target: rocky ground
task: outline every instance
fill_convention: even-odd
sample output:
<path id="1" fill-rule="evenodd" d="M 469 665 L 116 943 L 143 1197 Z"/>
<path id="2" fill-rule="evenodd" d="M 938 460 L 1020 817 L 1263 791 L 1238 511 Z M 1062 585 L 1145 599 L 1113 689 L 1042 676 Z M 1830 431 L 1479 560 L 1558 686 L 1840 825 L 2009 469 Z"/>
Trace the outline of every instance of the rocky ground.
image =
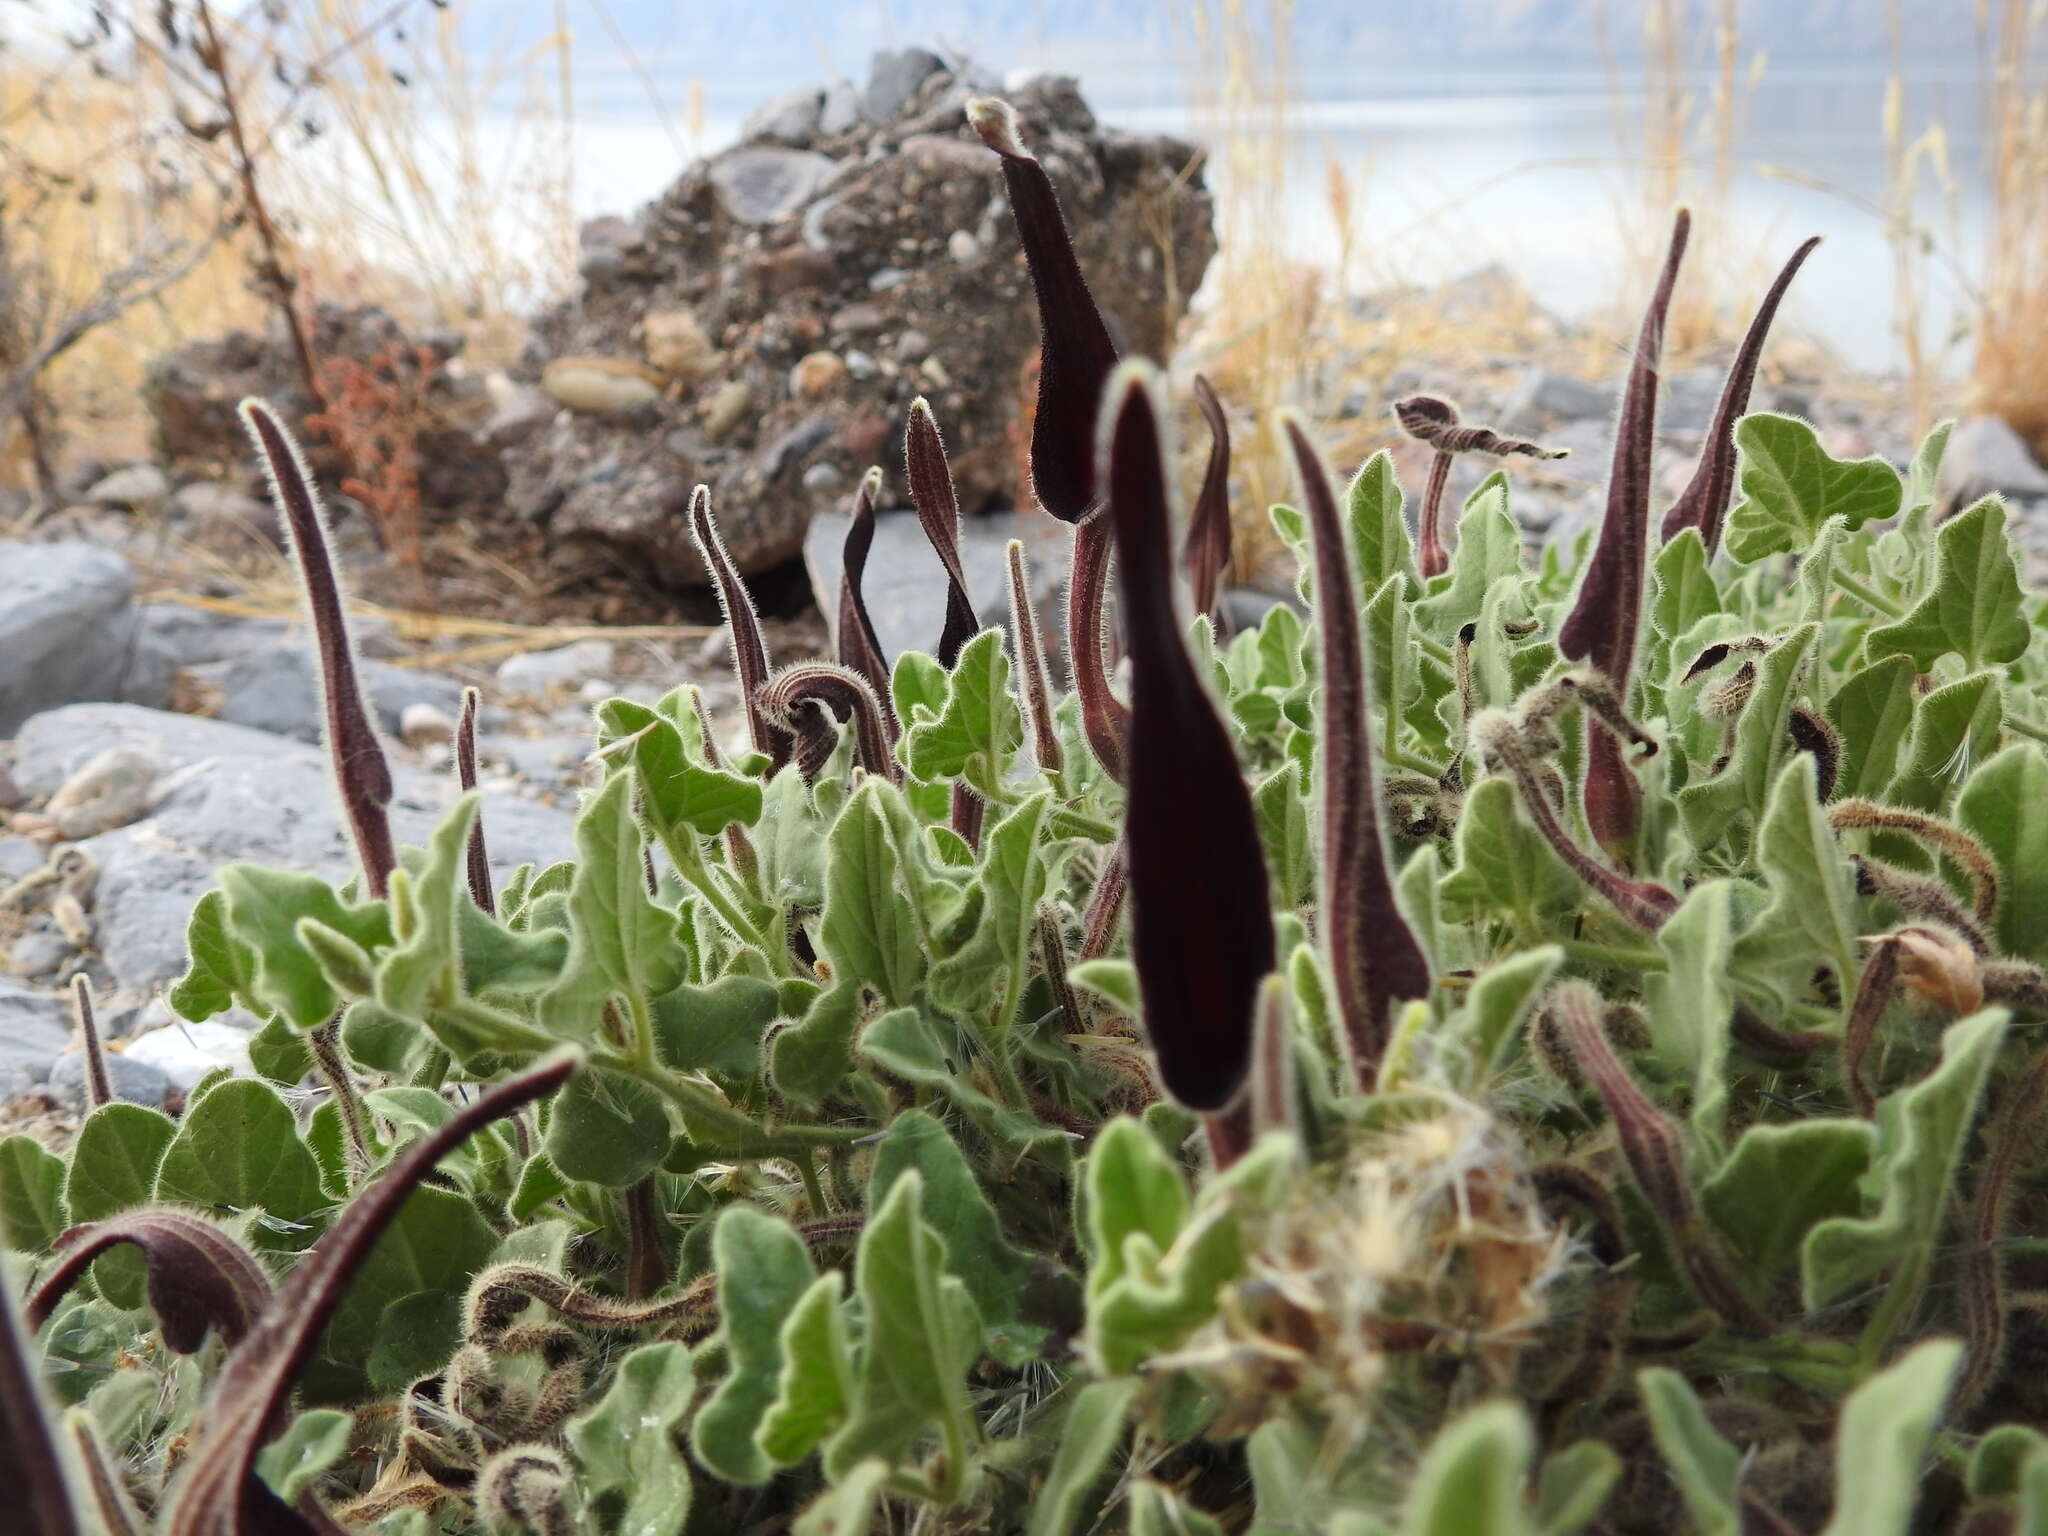
<path id="1" fill-rule="evenodd" d="M 1005 620 L 1004 543 L 1025 540 L 1043 620 L 1058 615 L 1068 530 L 1015 504 L 1036 329 L 992 159 L 959 125 L 965 95 L 990 84 L 932 53 L 878 54 L 868 81 L 805 90 L 763 109 L 740 145 L 694 168 L 636 218 L 595 221 L 584 233 L 583 292 L 537 318 L 524 359 L 502 375 L 466 369 L 457 337 L 406 337 L 381 310 L 322 310 L 321 347 L 411 411 L 421 436 L 422 564 L 397 562 L 387 530 L 350 496 L 336 496 L 338 548 L 355 592 L 385 605 L 359 617 L 367 690 L 395 766 L 401 834 L 420 833 L 454 795 L 449 739 L 464 684 L 485 691 L 481 738 L 489 845 L 500 867 L 566 854 L 594 699 L 697 682 L 729 728 L 739 705 L 716 615 L 679 525 L 680 498 L 701 479 L 764 610 L 777 661 L 822 652 L 836 599 L 847 496 L 867 462 L 900 466 L 903 412 L 924 393 L 947 431 L 967 518 L 962 560 L 984 620 Z M 182 968 L 185 914 L 221 864 L 240 858 L 342 875 L 350 853 L 329 795 L 309 651 L 284 581 L 277 526 L 232 413 L 242 394 L 263 393 L 305 416 L 279 337 L 238 335 L 187 344 L 152 367 L 149 401 L 161 451 L 148 463 L 81 463 L 61 507 L 0 502 L 0 1120 L 60 1136 L 81 1104 L 81 1076 L 62 990 L 74 974 L 92 978 L 124 1097 L 168 1105 L 213 1065 L 246 1066 L 247 1018 L 175 1024 L 159 995 Z M 1450 395 L 1468 417 L 1573 450 L 1569 459 L 1509 463 L 1516 510 L 1533 538 L 1571 536 L 1598 515 L 1618 377 L 1584 377 L 1585 337 L 1542 316 L 1533 353 L 1489 356 L 1466 335 L 1433 356 L 1394 334 L 1375 344 L 1333 340 L 1308 406 L 1332 442 L 1360 450 L 1391 439 L 1386 406 L 1417 390 Z M 1132 350 L 1169 354 L 1187 297 L 1214 250 L 1208 196 L 1189 146 L 1101 128 L 1069 81 L 1046 78 L 1010 91 L 1061 186 L 1100 296 Z M 1843 372 L 1790 336 L 1774 342 L 1754 405 L 1812 417 L 1838 455 L 1912 452 L 1897 390 Z M 2048 573 L 2048 474 L 2003 421 L 1976 416 L 1954 432 L 1941 485 L 1947 505 L 1997 490 L 2012 500 L 2038 575 Z M 868 565 L 868 603 L 890 655 L 937 638 L 944 581 L 913 514 L 884 513 Z M 1664 380 L 1660 475 L 1668 497 L 1688 478 L 1727 360 L 1688 359 Z M 1247 570 L 1232 603 L 1245 617 L 1291 594 L 1291 572 Z M 1447 284 L 1433 308 L 1500 301 L 1501 273 Z M 1413 294 L 1356 299 L 1354 331 L 1387 330 Z M 1427 452 L 1396 443 L 1411 494 L 1425 479 Z M 331 485 L 340 465 L 313 432 L 315 466 Z M 1454 498 L 1489 467 L 1464 457 Z M 408 618 L 424 599 L 463 620 Z"/>

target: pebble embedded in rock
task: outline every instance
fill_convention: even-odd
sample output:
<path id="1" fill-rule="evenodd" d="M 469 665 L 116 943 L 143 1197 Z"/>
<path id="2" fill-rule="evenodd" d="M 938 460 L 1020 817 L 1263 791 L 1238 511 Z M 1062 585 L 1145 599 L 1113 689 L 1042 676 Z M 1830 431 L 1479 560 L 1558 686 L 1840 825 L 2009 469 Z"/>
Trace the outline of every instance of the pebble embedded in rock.
<path id="1" fill-rule="evenodd" d="M 742 127 L 740 136 L 743 141 L 769 139 L 800 147 L 808 144 L 819 132 L 825 97 L 821 89 L 814 86 L 790 92 L 767 103 L 753 113 Z"/>
<path id="2" fill-rule="evenodd" d="M 642 322 L 643 345 L 647 361 L 653 368 L 685 384 L 693 384 L 716 372 L 721 362 L 721 354 L 694 312 L 685 308 L 650 311 Z"/>
<path id="3" fill-rule="evenodd" d="M 708 177 L 727 215 L 743 225 L 766 225 L 798 209 L 820 191 L 837 167 L 831 158 L 811 151 L 756 144 L 730 150 L 711 161 Z"/>
<path id="4" fill-rule="evenodd" d="M 881 121 L 891 117 L 908 105 L 919 89 L 931 75 L 944 67 L 944 61 L 928 49 L 912 48 L 877 51 L 872 55 L 868 80 L 862 95 L 862 112 L 869 121 Z"/>
<path id="5" fill-rule="evenodd" d="M 715 444 L 729 435 L 745 417 L 751 403 L 751 389 L 744 381 L 735 380 L 722 385 L 706 408 L 702 422 L 703 434 Z"/>
<path id="6" fill-rule="evenodd" d="M 405 745 L 417 751 L 446 744 L 453 740 L 457 726 L 456 720 L 445 711 L 430 703 L 416 702 L 406 706 L 399 714 L 399 734 Z"/>
<path id="7" fill-rule="evenodd" d="M 621 358 L 585 356 L 554 359 L 543 371 L 543 388 L 556 403 L 573 411 L 608 418 L 631 416 L 645 410 L 661 398 L 660 377 L 638 362 Z"/>
<path id="8" fill-rule="evenodd" d="M 89 838 L 138 819 L 146 810 L 156 771 L 154 762 L 145 753 L 131 747 L 110 746 L 76 771 L 43 808 L 62 838 L 70 842 Z"/>
<path id="9" fill-rule="evenodd" d="M 135 464 L 115 471 L 96 481 L 85 493 L 85 500 L 94 506 L 148 509 L 161 505 L 170 494 L 170 484 L 164 472 L 153 464 Z"/>

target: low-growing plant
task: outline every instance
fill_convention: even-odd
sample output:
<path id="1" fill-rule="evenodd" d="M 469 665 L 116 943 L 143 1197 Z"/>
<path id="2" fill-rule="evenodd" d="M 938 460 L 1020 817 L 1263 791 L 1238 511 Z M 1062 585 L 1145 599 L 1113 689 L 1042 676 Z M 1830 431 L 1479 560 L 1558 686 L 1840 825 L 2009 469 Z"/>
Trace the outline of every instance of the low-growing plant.
<path id="1" fill-rule="evenodd" d="M 957 512 L 936 422 L 911 408 L 908 484 L 950 583 L 934 651 L 883 656 L 860 591 L 877 477 L 857 489 L 833 660 L 775 668 L 701 490 L 689 524 L 720 589 L 745 695 L 747 749 L 726 751 L 695 688 L 602 703 L 573 859 L 492 882 L 474 789 L 473 696 L 456 747 L 462 794 L 422 847 L 393 847 L 390 774 L 358 693 L 340 597 L 304 466 L 267 408 L 245 407 L 286 517 L 318 640 L 337 790 L 362 866 L 350 882 L 234 864 L 193 912 L 179 1013 L 255 1012 L 254 1077 L 203 1080 L 178 1119 L 106 1099 L 105 1075 L 69 1155 L 0 1142 L 0 1229 L 17 1256 L 0 1322 L 0 1460 L 41 1531 L 292 1532 L 1081 1531 L 1430 1533 L 2023 1531 L 2048 1528 L 2041 1181 L 2030 1157 L 2048 1088 L 2048 823 L 2044 629 L 1993 499 L 1934 523 L 1938 428 L 1908 465 L 1835 459 L 1804 421 L 1743 411 L 1781 279 L 1738 357 L 1690 489 L 1653 522 L 1657 358 L 1688 230 L 1682 214 L 1632 361 L 1598 540 L 1528 552 L 1498 472 L 1466 499 L 1441 571 L 1425 575 L 1384 453 L 1336 486 L 1302 422 L 1280 423 L 1300 495 L 1271 521 L 1301 558 L 1300 598 L 1227 640 L 1180 601 L 1175 551 L 1213 604 L 1229 446 L 1218 431 L 1194 539 L 1179 536 L 1165 381 L 1117 355 L 1074 261 L 1051 184 L 999 102 L 969 112 L 1001 163 L 1038 292 L 1044 353 L 1032 455 L 1038 500 L 1074 528 L 1064 694 L 1053 691 L 1017 546 L 1008 627 L 978 628 L 959 569 Z M 1411 413 L 1443 451 L 1530 452 L 1429 403 Z M 1129 675 L 1119 693 L 1103 628 L 1113 578 Z"/>

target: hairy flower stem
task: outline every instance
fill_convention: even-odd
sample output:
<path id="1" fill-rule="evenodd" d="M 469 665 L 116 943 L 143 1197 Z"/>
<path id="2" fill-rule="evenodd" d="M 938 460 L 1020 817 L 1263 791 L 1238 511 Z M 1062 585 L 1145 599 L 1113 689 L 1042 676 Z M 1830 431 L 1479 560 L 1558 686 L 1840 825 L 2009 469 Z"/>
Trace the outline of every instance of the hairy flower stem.
<path id="1" fill-rule="evenodd" d="M 1631 1174 L 1664 1232 L 1670 1256 L 1701 1301 L 1737 1327 L 1762 1335 L 1780 1331 L 1731 1275 L 1698 1210 L 1686 1166 L 1682 1134 L 1675 1122 L 1651 1101 L 1613 1051 L 1602 1020 L 1604 1010 L 1598 993 L 1583 982 L 1566 982 L 1553 989 L 1547 1005 L 1559 1039 L 1606 1105 Z"/>
<path id="2" fill-rule="evenodd" d="M 1454 455 L 1440 450 L 1433 454 L 1421 513 L 1419 518 L 1416 555 L 1418 571 L 1425 580 L 1441 575 L 1448 569 L 1449 556 L 1441 534 L 1441 511 Z"/>
<path id="3" fill-rule="evenodd" d="M 656 1172 L 644 1177 L 625 1191 L 622 1197 L 629 1248 L 625 1270 L 625 1293 L 628 1301 L 640 1301 L 656 1293 L 668 1281 L 668 1265 L 660 1234 L 666 1218 L 661 1208 L 660 1174 Z"/>
<path id="4" fill-rule="evenodd" d="M 1431 968 L 1395 897 L 1381 815 L 1365 657 L 1342 522 L 1325 468 L 1297 421 L 1289 415 L 1283 421 L 1311 531 L 1320 655 L 1322 719 L 1315 746 L 1321 824 L 1321 928 L 1330 963 L 1332 988 L 1354 1081 L 1367 1091 L 1376 1083 L 1396 1009 L 1401 1002 L 1428 997 L 1432 984 Z"/>
<path id="5" fill-rule="evenodd" d="M 1114 535 L 1109 517 L 1097 514 L 1075 527 L 1068 592 L 1066 647 L 1071 686 L 1079 699 L 1083 735 L 1103 772 L 1120 785 L 1126 781 L 1126 744 L 1130 729 L 1130 712 L 1111 689 L 1105 655 L 1104 608 Z"/>
<path id="6" fill-rule="evenodd" d="M 1649 548 L 1649 497 L 1653 477 L 1658 378 L 1666 321 L 1690 226 L 1690 213 L 1681 209 L 1675 220 L 1663 267 L 1640 329 L 1620 411 L 1601 533 L 1572 610 L 1558 634 L 1558 651 L 1568 659 L 1588 660 L 1626 706 L 1642 617 Z M 1621 744 L 1601 725 L 1589 721 L 1583 803 L 1588 826 L 1598 844 L 1626 865 L 1633 858 L 1641 820 L 1641 790 L 1622 755 Z"/>
<path id="7" fill-rule="evenodd" d="M 1083 915 L 1083 937 L 1079 958 L 1083 961 L 1101 958 L 1107 954 L 1112 943 L 1122 911 L 1127 886 L 1128 858 L 1125 844 L 1118 840 L 1099 876 Z"/>
<path id="8" fill-rule="evenodd" d="M 1021 541 L 1011 540 L 1005 548 L 1011 613 L 1011 642 L 1036 764 L 1052 781 L 1057 793 L 1062 787 L 1064 760 L 1055 725 L 1051 689 Z"/>
<path id="9" fill-rule="evenodd" d="M 100 1108 L 114 1100 L 104 1048 L 98 1031 L 90 982 L 83 973 L 73 979 L 72 994 L 83 1062 L 88 1111 Z"/>
<path id="10" fill-rule="evenodd" d="M 691 538 L 714 583 L 728 629 L 735 668 L 753 749 L 768 757 L 774 770 L 788 763 L 792 746 L 788 735 L 769 722 L 757 697 L 769 674 L 769 658 L 756 610 L 720 536 L 711 510 L 709 487 L 700 484 L 692 491 L 688 513 Z"/>
<path id="11" fill-rule="evenodd" d="M 475 687 L 464 688 L 454 744 L 454 758 L 459 791 L 467 794 L 477 788 L 478 770 L 476 744 L 476 728 L 481 695 Z M 467 881 L 472 898 L 480 910 L 495 916 L 496 907 L 480 807 L 470 827 L 466 852 Z"/>
<path id="12" fill-rule="evenodd" d="M 300 448 L 268 403 L 252 398 L 242 401 L 239 415 L 262 456 L 274 501 L 283 516 L 318 652 L 326 743 L 368 896 L 383 899 L 397 857 L 386 810 L 394 792 L 390 770 L 363 700 L 338 577 L 331 556 L 324 516 Z"/>
<path id="13" fill-rule="evenodd" d="M 327 1084 L 343 1128 L 349 1165 L 349 1182 L 352 1187 L 366 1176 L 372 1162 L 365 1107 L 349 1070 L 341 1047 L 338 1016 L 308 1032 L 305 1037 L 308 1050 L 323 1081 Z"/>
<path id="14" fill-rule="evenodd" d="M 1970 1206 L 1958 1294 L 1967 1354 L 1949 1405 L 1953 1420 L 1963 1423 L 2005 1366 L 2007 1302 L 2006 1226 L 2008 1205 L 2016 1169 L 2033 1143 L 2044 1104 L 2048 1104 L 2048 1051 L 2041 1051 L 2011 1089 L 1987 1136 L 1989 1155 Z"/>

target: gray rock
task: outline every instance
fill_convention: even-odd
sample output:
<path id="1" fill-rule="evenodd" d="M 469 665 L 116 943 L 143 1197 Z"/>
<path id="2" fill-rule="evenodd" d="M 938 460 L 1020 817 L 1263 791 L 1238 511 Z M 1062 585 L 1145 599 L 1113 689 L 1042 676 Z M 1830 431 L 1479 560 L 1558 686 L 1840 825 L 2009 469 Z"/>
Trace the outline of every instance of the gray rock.
<path id="1" fill-rule="evenodd" d="M 8 1097 L 46 1079 L 52 1064 L 69 1042 L 70 1031 L 65 1008 L 61 998 L 0 978 L 0 1098 Z"/>
<path id="2" fill-rule="evenodd" d="M 508 387 L 498 399 L 491 413 L 479 433 L 492 448 L 503 448 L 525 442 L 552 423 L 558 408 L 554 401 L 542 390 L 530 385 L 516 384 Z"/>
<path id="3" fill-rule="evenodd" d="M 139 1035 L 126 1045 L 120 1056 L 162 1076 L 179 1091 L 187 1091 L 209 1072 L 225 1066 L 241 1077 L 254 1074 L 249 1052 L 250 1030 L 227 1021 L 232 1017 L 255 1022 L 237 1010 L 226 1016 L 197 1023 L 168 1018 L 168 1009 L 163 1010 L 168 1022 Z"/>
<path id="4" fill-rule="evenodd" d="M 869 120 L 878 121 L 892 117 L 909 103 L 930 75 L 944 67 L 944 61 L 935 54 L 920 48 L 878 51 L 872 55 L 868 80 L 862 96 L 862 111 Z"/>
<path id="5" fill-rule="evenodd" d="M 13 834 L 0 834 L 0 882 L 12 882 L 42 867 L 46 859 L 46 854 L 40 845 L 28 838 Z"/>
<path id="6" fill-rule="evenodd" d="M 55 923 L 45 919 L 38 919 L 15 940 L 8 953 L 6 967 L 10 974 L 26 979 L 36 979 L 49 976 L 61 968 L 77 951 L 72 942 Z"/>
<path id="7" fill-rule="evenodd" d="M 184 970 L 184 934 L 188 912 L 224 863 L 243 860 L 344 878 L 356 865 L 353 848 L 334 802 L 324 754 L 294 740 L 228 723 L 120 705 L 87 704 L 46 712 L 28 723 L 18 744 L 25 783 L 52 784 L 111 742 L 140 745 L 164 768 L 151 817 L 83 843 L 100 866 L 94 906 L 100 952 L 118 985 L 143 992 L 172 980 Z M 551 862 L 573 851 L 571 813 L 487 790 L 483 814 L 495 869 L 501 881 L 520 861 Z M 390 809 L 397 840 L 415 845 L 430 831 L 456 794 L 452 775 L 393 763 L 395 797 Z"/>
<path id="8" fill-rule="evenodd" d="M 153 464 L 141 463 L 116 470 L 99 479 L 86 491 L 84 499 L 90 504 L 103 507 L 150 508 L 162 504 L 171 490 L 165 473 Z"/>
<path id="9" fill-rule="evenodd" d="M 254 618 L 202 609 L 178 601 L 144 604 L 137 610 L 143 643 L 163 651 L 176 667 L 192 667 L 229 659 L 256 650 L 275 647 L 285 640 L 291 626 L 282 618 Z"/>
<path id="10" fill-rule="evenodd" d="M 500 765 L 521 779 L 541 785 L 562 786 L 582 783 L 584 776 L 583 762 L 593 745 L 590 733 L 583 731 L 532 737 L 505 735 L 488 737 L 479 743 L 479 753 L 486 763 Z"/>
<path id="11" fill-rule="evenodd" d="M 138 643 L 138 620 L 131 602 L 132 578 L 127 563 L 111 551 L 77 542 L 42 544 L 0 542 L 0 681 L 0 737 L 14 734 L 30 715 L 55 706 L 83 700 L 127 700 L 161 704 L 169 684 L 169 668 L 161 656 Z"/>
<path id="12" fill-rule="evenodd" d="M 282 548 L 281 526 L 275 509 L 269 502 L 249 495 L 234 485 L 211 481 L 195 481 L 178 489 L 171 497 L 171 513 L 189 523 L 194 540 L 213 550 L 234 551 L 254 546 Z"/>
<path id="13" fill-rule="evenodd" d="M 106 1057 L 109 1085 L 116 1100 L 162 1109 L 176 1090 L 191 1084 L 176 1084 L 161 1068 L 119 1052 L 107 1052 Z M 87 1105 L 84 1057 L 80 1051 L 68 1050 L 53 1062 L 46 1083 L 53 1096 L 74 1110 L 82 1111 Z"/>
<path id="14" fill-rule="evenodd" d="M 772 140 L 799 147 L 808 145 L 820 131 L 825 94 L 821 88 L 809 87 L 796 90 L 768 102 L 749 117 L 742 127 L 740 136 L 743 141 Z"/>
<path id="15" fill-rule="evenodd" d="M 219 682 L 224 690 L 219 719 L 309 742 L 320 741 L 323 717 L 316 663 L 302 646 L 283 646 L 251 651 L 233 660 L 193 669 L 201 676 Z M 360 681 L 377 724 L 390 735 L 400 734 L 403 711 L 410 704 L 428 703 L 451 715 L 460 709 L 461 684 L 435 674 L 373 661 L 358 662 Z"/>
<path id="16" fill-rule="evenodd" d="M 793 463 L 807 456 L 832 434 L 834 424 L 830 415 L 820 414 L 805 419 L 778 436 L 758 455 L 757 464 L 763 479 L 774 481 Z"/>
<path id="17" fill-rule="evenodd" d="M 845 132 L 856 125 L 860 116 L 861 94 L 851 81 L 842 78 L 834 81 L 824 89 L 817 131 L 827 137 Z"/>
<path id="18" fill-rule="evenodd" d="M 611 642 L 601 639 L 590 639 L 542 651 L 527 652 L 507 658 L 497 669 L 495 680 L 499 694 L 517 697 L 542 695 L 554 687 L 577 684 L 587 679 L 606 677 L 615 667 L 616 655 Z"/>
<path id="19" fill-rule="evenodd" d="M 932 650 L 943 628 L 947 586 L 943 568 L 913 513 L 891 512 L 878 517 L 863 580 L 863 595 L 884 654 L 890 662 L 907 649 Z M 1071 536 L 1064 525 L 1038 514 L 1001 513 L 963 519 L 960 549 L 963 571 L 982 624 L 1009 624 L 1009 608 L 1006 547 L 1011 539 L 1022 539 L 1041 631 L 1056 631 L 1071 553 Z M 819 611 L 836 619 L 848 516 L 842 512 L 822 512 L 815 517 L 803 553 Z"/>
<path id="20" fill-rule="evenodd" d="M 1938 499 L 1943 505 L 1962 506 L 1994 492 L 2014 499 L 2048 495 L 2048 470 L 2035 460 L 2023 438 L 2002 418 L 1987 415 L 1968 418 L 1958 423 L 1950 436 L 1938 476 Z"/>
<path id="21" fill-rule="evenodd" d="M 0 811 L 10 811 L 20 808 L 25 799 L 13 774 L 11 766 L 4 758 L 0 758 Z"/>
<path id="22" fill-rule="evenodd" d="M 1718 402 L 1725 376 L 1720 368 L 1696 368 L 1665 375 L 1661 381 L 1657 426 L 1660 432 L 1699 434 L 1706 431 Z"/>
<path id="23" fill-rule="evenodd" d="M 765 145 L 744 145 L 715 158 L 708 167 L 708 176 L 726 212 L 740 224 L 765 225 L 797 210 L 819 192 L 836 167 L 829 157 L 809 151 Z"/>
<path id="24" fill-rule="evenodd" d="M 1618 396 L 1611 384 L 1593 384 L 1540 364 L 1526 368 L 1503 404 L 1498 425 L 1504 431 L 1533 432 L 1557 422 L 1608 418 L 1615 408 Z"/>

